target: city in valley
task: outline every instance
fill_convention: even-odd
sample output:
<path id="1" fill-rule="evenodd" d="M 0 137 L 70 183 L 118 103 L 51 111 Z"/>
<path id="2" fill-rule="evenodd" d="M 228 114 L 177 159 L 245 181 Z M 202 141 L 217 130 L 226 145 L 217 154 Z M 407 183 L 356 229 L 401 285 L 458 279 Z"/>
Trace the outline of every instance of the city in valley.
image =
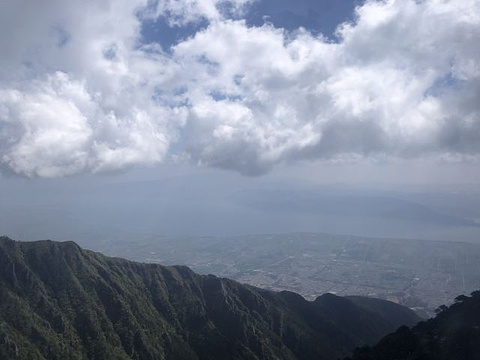
<path id="1" fill-rule="evenodd" d="M 197 272 L 231 278 L 243 283 L 273 290 L 287 290 L 297 292 L 312 300 L 321 294 L 329 292 L 340 295 L 360 295 L 383 298 L 410 307 L 423 316 L 432 316 L 439 306 L 452 303 L 458 294 L 468 294 L 480 287 L 480 245 L 474 243 L 419 240 L 368 238 L 353 236 L 316 233 L 291 233 L 278 235 L 259 235 L 228 237 L 133 237 L 129 240 L 111 242 L 107 240 L 101 244 L 96 243 L 94 249 L 118 256 L 145 262 L 152 262 L 170 265 L 187 265 Z"/>

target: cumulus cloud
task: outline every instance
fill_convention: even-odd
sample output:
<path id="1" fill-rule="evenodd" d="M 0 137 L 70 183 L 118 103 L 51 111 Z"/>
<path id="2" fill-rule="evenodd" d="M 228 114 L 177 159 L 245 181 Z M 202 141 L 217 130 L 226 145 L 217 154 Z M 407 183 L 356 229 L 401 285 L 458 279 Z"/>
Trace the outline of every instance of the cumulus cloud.
<path id="1" fill-rule="evenodd" d="M 96 2 L 92 1 L 46 2 L 20 1 L 2 3 L 1 22 L 14 14 L 18 16 L 17 22 L 10 20 L 12 29 L 22 20 L 20 41 L 16 43 L 8 37 L 8 32 L 2 31 L 1 46 L 12 50 L 5 56 L 1 56 L 2 68 L 0 72 L 0 163 L 4 169 L 28 176 L 56 177 L 84 172 L 114 171 L 138 164 L 155 164 L 164 158 L 175 135 L 175 130 L 182 122 L 182 109 L 158 105 L 154 95 L 158 91 L 158 86 L 170 76 L 167 61 L 154 46 L 139 47 L 140 21 L 135 13 L 147 5 L 142 1 L 128 1 Z"/>
<path id="2" fill-rule="evenodd" d="M 353 158 L 382 156 L 401 157 L 437 156 L 444 159 L 477 161 L 480 148 L 480 2 L 476 0 L 372 0 L 357 8 L 353 22 L 340 25 L 337 30 L 339 41 L 335 42 L 301 29 L 291 33 L 268 24 L 252 28 L 237 18 L 249 0 L 113 1 L 98 2 L 74 0 L 57 4 L 49 0 L 40 6 L 36 1 L 4 1 L 0 6 L 0 47 L 9 51 L 0 57 L 0 164 L 6 170 L 28 176 L 64 176 L 86 171 L 95 172 L 116 170 L 138 164 L 154 164 L 170 156 L 189 159 L 197 164 L 220 167 L 251 175 L 265 173 L 278 163 L 308 159 L 333 159 L 346 156 Z M 165 53 L 158 44 L 142 44 L 141 27 L 143 19 L 164 16 L 171 26 L 182 26 L 190 22 L 205 21 L 209 24 Z"/>
<path id="3" fill-rule="evenodd" d="M 15 172 L 29 176 L 53 177 L 74 174 L 85 170 L 90 171 L 117 170 L 133 164 L 150 164 L 160 161 L 167 152 L 169 140 L 159 122 L 151 117 L 155 115 L 160 118 L 165 115 L 157 110 L 148 111 L 134 107 L 122 114 L 116 114 L 114 110 L 107 111 L 102 106 L 100 100 L 89 94 L 85 88 L 85 83 L 71 80 L 65 73 L 59 72 L 49 76 L 43 81 L 34 81 L 22 90 L 0 90 L 0 119 L 2 126 L 0 133 L 2 155 L 1 162 Z"/>
<path id="4" fill-rule="evenodd" d="M 302 158 L 331 158 L 344 155 L 414 157 L 447 153 L 466 158 L 478 153 L 479 106 L 474 99 L 479 99 L 479 47 L 475 45 L 480 39 L 480 1 L 371 1 L 357 9 L 355 22 L 340 26 L 338 30 L 340 41 L 336 44 L 301 30 L 294 34 L 266 25 L 259 28 L 248 28 L 243 22 L 231 21 L 214 24 L 192 38 L 176 46 L 175 55 L 180 59 L 189 59 L 190 98 L 193 104 L 186 130 L 192 155 L 201 162 L 251 173 L 266 171 L 277 162 Z M 205 120 L 204 112 L 197 114 L 196 107 L 213 109 L 213 113 Z M 235 116 L 214 108 L 228 109 L 235 104 Z M 207 105 L 212 98 L 216 100 L 214 105 Z"/>

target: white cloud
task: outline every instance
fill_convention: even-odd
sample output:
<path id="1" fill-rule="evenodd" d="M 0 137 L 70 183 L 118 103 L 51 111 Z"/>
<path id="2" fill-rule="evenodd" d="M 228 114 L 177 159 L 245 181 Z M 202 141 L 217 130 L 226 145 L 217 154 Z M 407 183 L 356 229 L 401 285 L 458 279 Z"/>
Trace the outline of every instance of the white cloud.
<path id="1" fill-rule="evenodd" d="M 477 160 L 480 148 L 480 0 L 404 0 L 368 1 L 356 10 L 355 22 L 338 27 L 339 42 L 333 43 L 302 30 L 290 33 L 272 26 L 248 27 L 245 21 L 227 19 L 232 11 L 237 15 L 249 0 L 164 0 L 152 5 L 145 0 L 46 2 L 42 4 L 27 0 L 11 1 L 0 4 L 0 47 L 3 51 L 0 60 L 0 161 L 4 169 L 28 176 L 61 176 L 87 171 L 111 171 L 138 164 L 155 164 L 169 155 L 191 159 L 200 164 L 231 169 L 247 174 L 259 174 L 267 171 L 278 163 L 310 158 L 417 157 L 437 155 L 444 159 Z M 141 45 L 141 18 L 153 15 L 167 17 L 173 27 L 203 19 L 209 22 L 208 27 L 178 44 L 167 54 L 154 44 Z M 169 149 L 175 143 L 175 155 Z"/>
<path id="2" fill-rule="evenodd" d="M 152 119 L 152 115 L 163 116 L 156 110 L 150 113 L 135 107 L 118 117 L 112 109 L 107 113 L 101 105 L 101 99 L 97 99 L 86 91 L 84 82 L 73 81 L 64 73 L 58 72 L 43 81 L 34 81 L 22 90 L 0 90 L 0 121 L 2 125 L 0 149 L 2 153 L 1 162 L 16 173 L 32 176 L 52 177 L 69 175 L 84 171 L 118 170 L 130 165 L 139 164 L 150 164 L 160 161 L 167 151 L 169 142 L 159 123 Z"/>
<path id="3" fill-rule="evenodd" d="M 55 176 L 76 172 L 86 166 L 88 155 L 85 151 L 92 136 L 92 130 L 88 123 L 87 117 L 94 116 L 95 106 L 83 88 L 82 84 L 70 83 L 64 74 L 60 73 L 43 83 L 34 84 L 32 90 L 27 93 L 23 93 L 17 90 L 6 90 L 0 91 L 1 114 L 0 120 L 6 128 L 2 133 L 2 156 L 1 161 L 14 171 L 28 175 Z"/>
<path id="4" fill-rule="evenodd" d="M 1 44 L 12 50 L 13 55 L 2 56 L 0 62 L 4 64 L 0 74 L 0 159 L 3 168 L 21 175 L 51 177 L 69 175 L 86 171 L 92 172 L 117 170 L 137 164 L 155 164 L 163 159 L 175 134 L 175 128 L 183 122 L 182 110 L 158 105 L 152 98 L 158 87 L 169 76 L 168 61 L 153 46 L 148 49 L 139 48 L 140 22 L 134 13 L 147 4 L 143 1 L 114 1 L 110 2 L 78 1 L 63 2 L 54 8 L 52 2 L 40 3 L 20 0 L 20 5 L 8 2 L 1 6 L 10 8 L 0 11 L 4 19 L 16 12 L 24 27 L 20 29 L 22 35 L 19 43 L 10 44 L 7 35 L 2 35 Z"/>
<path id="5" fill-rule="evenodd" d="M 208 94 L 222 94 L 222 101 L 210 106 L 214 115 L 209 116 L 209 128 L 205 127 L 206 119 L 192 112 L 186 130 L 194 158 L 201 162 L 251 173 L 266 171 L 277 162 L 301 158 L 329 158 L 346 154 L 358 154 L 366 156 L 387 156 L 417 157 L 432 154 L 477 152 L 479 140 L 477 133 L 480 106 L 473 99 L 480 98 L 478 73 L 480 58 L 476 44 L 480 41 L 480 1 L 369 1 L 357 10 L 356 22 L 339 27 L 340 43 L 332 43 L 303 31 L 291 35 L 267 25 L 259 28 L 249 28 L 241 21 L 226 21 L 214 24 L 194 37 L 176 46 L 175 53 L 178 61 L 186 62 L 185 86 L 193 106 L 204 104 Z M 234 112 L 248 114 L 248 121 L 238 121 L 231 115 L 223 116 L 217 106 L 226 109 L 233 104 L 240 109 Z M 465 103 L 466 98 L 472 98 L 468 107 Z M 200 127 L 202 136 L 196 136 Z"/>

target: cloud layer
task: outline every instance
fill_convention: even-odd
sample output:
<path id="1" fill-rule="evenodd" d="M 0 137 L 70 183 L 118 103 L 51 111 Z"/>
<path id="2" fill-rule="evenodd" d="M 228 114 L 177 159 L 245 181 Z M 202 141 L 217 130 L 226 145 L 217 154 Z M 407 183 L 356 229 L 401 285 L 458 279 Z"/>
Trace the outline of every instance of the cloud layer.
<path id="1" fill-rule="evenodd" d="M 477 161 L 480 147 L 480 0 L 404 0 L 370 1 L 357 8 L 354 22 L 339 25 L 337 43 L 303 30 L 288 32 L 267 23 L 260 27 L 249 27 L 240 17 L 249 0 L 193 0 L 148 2 L 144 0 L 37 2 L 29 0 L 14 0 L 0 3 L 0 167 L 5 171 L 27 176 L 57 177 L 84 172 L 114 171 L 135 165 L 155 164 L 171 157 L 254 175 L 266 172 L 278 163 L 310 159 L 354 159 L 374 157 L 412 157 L 435 156 L 451 161 Z M 173 28 L 202 20 L 207 26 L 169 49 L 142 42 L 141 22 L 163 16 Z"/>

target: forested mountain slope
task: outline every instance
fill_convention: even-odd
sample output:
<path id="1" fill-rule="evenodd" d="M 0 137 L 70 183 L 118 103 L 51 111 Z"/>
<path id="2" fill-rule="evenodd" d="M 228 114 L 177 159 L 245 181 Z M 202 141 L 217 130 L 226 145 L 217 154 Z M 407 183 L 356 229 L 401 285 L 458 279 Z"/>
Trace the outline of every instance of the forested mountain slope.
<path id="1" fill-rule="evenodd" d="M 356 350 L 352 360 L 383 360 L 387 359 L 404 360 L 480 360 L 480 291 L 476 291 L 469 297 L 462 295 L 456 298 L 456 303 L 449 307 L 443 306 L 437 310 L 440 311 L 435 318 L 420 323 L 411 329 L 405 326 L 399 328 L 396 332 L 386 336 L 374 347 L 364 347 Z"/>
<path id="2" fill-rule="evenodd" d="M 402 324 L 412 325 L 419 320 L 413 312 L 397 305 L 387 304 L 393 311 L 374 312 L 375 305 L 369 308 L 355 301 L 326 294 L 312 303 L 291 292 L 271 292 L 213 276 L 199 276 L 186 267 L 167 267 L 155 264 L 142 264 L 105 256 L 82 249 L 73 242 L 17 242 L 3 236 L 0 240 L 0 358 L 6 359 L 258 359 L 336 359 L 349 355 L 356 346 L 373 343 Z"/>

